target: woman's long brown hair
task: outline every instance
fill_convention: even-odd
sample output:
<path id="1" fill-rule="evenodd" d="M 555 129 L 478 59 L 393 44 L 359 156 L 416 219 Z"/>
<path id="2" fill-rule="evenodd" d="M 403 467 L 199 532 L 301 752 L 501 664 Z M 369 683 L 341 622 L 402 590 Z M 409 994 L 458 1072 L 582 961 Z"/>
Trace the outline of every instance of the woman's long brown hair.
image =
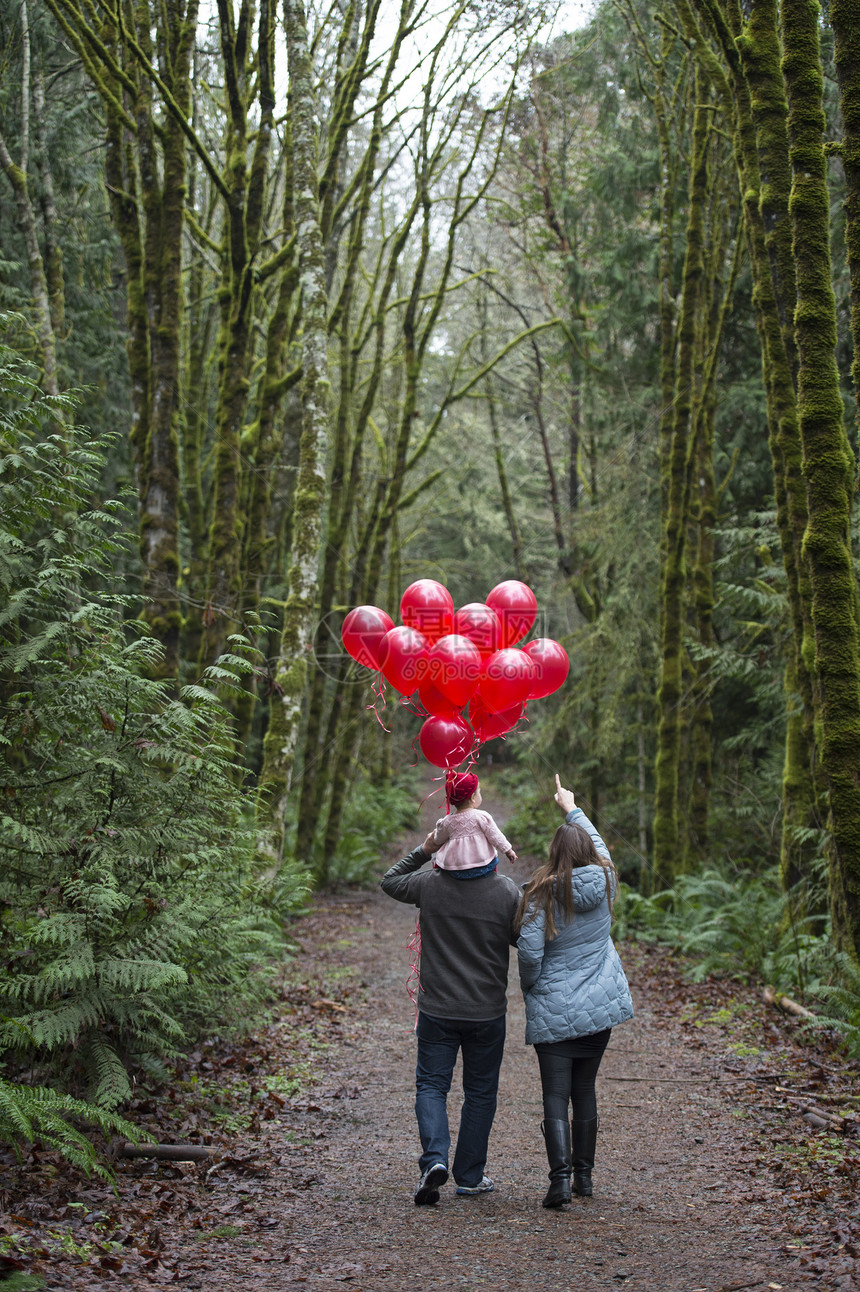
<path id="1" fill-rule="evenodd" d="M 579 825 L 565 823 L 559 827 L 551 842 L 548 861 L 538 868 L 525 886 L 515 918 L 515 929 L 518 935 L 523 924 L 536 918 L 541 911 L 545 912 L 547 940 L 556 937 L 555 906 L 561 910 L 565 924 L 572 920 L 575 912 L 572 889 L 572 870 L 591 865 L 599 865 L 605 870 L 607 899 L 611 914 L 612 908 L 612 895 L 611 878 L 616 875 L 613 863 L 598 852 L 590 835 Z"/>

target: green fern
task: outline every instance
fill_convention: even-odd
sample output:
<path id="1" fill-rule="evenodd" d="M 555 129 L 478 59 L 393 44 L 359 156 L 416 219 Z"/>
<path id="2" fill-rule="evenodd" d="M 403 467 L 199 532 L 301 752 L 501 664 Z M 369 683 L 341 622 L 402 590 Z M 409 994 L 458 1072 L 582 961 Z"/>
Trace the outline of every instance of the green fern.
<path id="1" fill-rule="evenodd" d="M 106 1117 L 129 1096 L 129 1069 L 175 1055 L 185 1040 L 246 1017 L 267 990 L 269 965 L 285 953 L 284 921 L 302 900 L 306 876 L 298 866 L 285 866 L 275 882 L 256 868 L 252 804 L 245 798 L 224 694 L 237 691 L 256 660 L 252 643 L 236 638 L 216 666 L 176 696 L 154 679 L 161 648 L 133 617 L 136 603 L 111 591 L 116 563 L 126 558 L 125 513 L 120 502 L 91 506 L 103 464 L 102 448 L 74 430 L 59 438 L 40 429 L 53 410 L 15 359 L 0 345 L 0 914 L 4 952 L 0 970 L 0 1044 L 9 1120 L 6 1133 L 28 1134 L 14 1110 L 50 1132 L 74 1160 L 91 1163 L 77 1133 L 50 1126 L 66 1095 L 85 1091 Z M 24 1066 L 59 1088 L 56 1100 L 7 1093 Z"/>
<path id="2" fill-rule="evenodd" d="M 860 1057 L 860 966 L 844 953 L 837 953 L 835 957 L 836 968 L 839 978 L 838 982 L 819 985 L 815 994 L 831 1006 L 830 1014 L 818 1013 L 815 1024 L 835 1027 L 844 1037 L 848 1051 L 854 1057 Z"/>
<path id="3" fill-rule="evenodd" d="M 778 870 L 774 867 L 760 874 L 737 867 L 710 868 L 700 874 L 679 876 L 673 888 L 647 898 L 622 885 L 615 907 L 616 929 L 619 937 L 636 935 L 666 943 L 694 959 L 689 974 L 697 982 L 712 974 L 766 980 L 785 992 L 816 990 L 830 971 L 830 941 L 822 929 L 822 919 L 797 913 L 802 909 L 799 893 L 784 894 L 780 887 Z"/>
<path id="4" fill-rule="evenodd" d="M 0 1077 L 0 1141 L 13 1145 L 20 1158 L 21 1147 L 38 1139 L 61 1153 L 66 1159 L 89 1175 L 95 1174 L 112 1183 L 114 1176 L 84 1132 L 71 1119 L 88 1123 L 105 1133 L 120 1134 L 136 1142 L 140 1141 L 140 1133 L 131 1123 L 113 1113 L 47 1088 L 12 1084 Z"/>

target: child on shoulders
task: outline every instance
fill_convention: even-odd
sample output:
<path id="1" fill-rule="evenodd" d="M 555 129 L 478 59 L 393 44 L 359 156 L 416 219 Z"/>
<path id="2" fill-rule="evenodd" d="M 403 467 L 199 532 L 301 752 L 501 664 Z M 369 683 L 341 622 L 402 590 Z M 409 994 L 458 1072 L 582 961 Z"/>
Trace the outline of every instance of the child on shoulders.
<path id="1" fill-rule="evenodd" d="M 471 772 L 455 775 L 448 786 L 449 803 L 453 811 L 437 822 L 433 834 L 433 840 L 439 847 L 434 856 L 434 864 L 441 869 L 454 872 L 492 869 L 502 851 L 512 863 L 517 860 L 517 854 L 490 814 L 479 809 L 482 799 L 478 776 Z"/>

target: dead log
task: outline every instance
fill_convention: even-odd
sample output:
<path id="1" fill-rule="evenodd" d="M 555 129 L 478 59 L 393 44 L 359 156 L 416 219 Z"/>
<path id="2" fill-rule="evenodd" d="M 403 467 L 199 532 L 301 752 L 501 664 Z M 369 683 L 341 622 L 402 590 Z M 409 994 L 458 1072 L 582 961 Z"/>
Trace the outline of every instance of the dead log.
<path id="1" fill-rule="evenodd" d="M 148 1144 L 136 1145 L 126 1141 L 121 1147 L 120 1151 L 121 1155 L 128 1158 L 145 1159 L 154 1159 L 168 1161 L 201 1161 L 208 1160 L 213 1154 L 213 1150 L 205 1146 L 194 1144 Z"/>
<path id="2" fill-rule="evenodd" d="M 814 1013 L 788 997 L 778 992 L 771 986 L 766 986 L 762 994 L 764 1002 L 775 1007 L 781 1012 L 797 1017 L 810 1019 L 815 1018 Z"/>
<path id="3" fill-rule="evenodd" d="M 832 1128 L 836 1123 L 830 1117 L 823 1117 L 810 1111 L 802 1111 L 802 1117 L 805 1122 L 816 1129 Z"/>
<path id="4" fill-rule="evenodd" d="M 804 1120 L 817 1128 L 827 1127 L 844 1133 L 853 1130 L 858 1124 L 858 1119 L 849 1113 L 837 1111 L 833 1112 L 824 1109 L 813 1103 L 809 1102 L 801 1105 L 800 1112 Z"/>

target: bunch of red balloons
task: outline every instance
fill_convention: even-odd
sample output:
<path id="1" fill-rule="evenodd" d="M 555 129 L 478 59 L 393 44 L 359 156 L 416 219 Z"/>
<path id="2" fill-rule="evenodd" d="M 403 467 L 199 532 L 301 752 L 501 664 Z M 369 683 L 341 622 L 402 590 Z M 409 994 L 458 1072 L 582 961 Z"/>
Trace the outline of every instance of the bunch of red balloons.
<path id="1" fill-rule="evenodd" d="M 515 646 L 532 629 L 538 609 L 534 592 L 519 580 L 507 580 L 494 587 L 484 602 L 470 603 L 455 611 L 450 591 L 433 579 L 420 579 L 405 589 L 400 606 L 402 624 L 396 627 L 386 612 L 375 606 L 359 606 L 347 614 L 342 627 L 343 646 L 357 663 L 377 671 L 404 697 L 415 696 L 426 716 L 418 736 L 421 749 L 428 761 L 438 767 L 455 768 L 466 759 L 473 747 L 510 732 L 523 715 L 528 701 L 548 696 L 561 687 L 570 671 L 567 653 L 559 643 L 549 638 L 537 638 L 521 648 Z"/>

